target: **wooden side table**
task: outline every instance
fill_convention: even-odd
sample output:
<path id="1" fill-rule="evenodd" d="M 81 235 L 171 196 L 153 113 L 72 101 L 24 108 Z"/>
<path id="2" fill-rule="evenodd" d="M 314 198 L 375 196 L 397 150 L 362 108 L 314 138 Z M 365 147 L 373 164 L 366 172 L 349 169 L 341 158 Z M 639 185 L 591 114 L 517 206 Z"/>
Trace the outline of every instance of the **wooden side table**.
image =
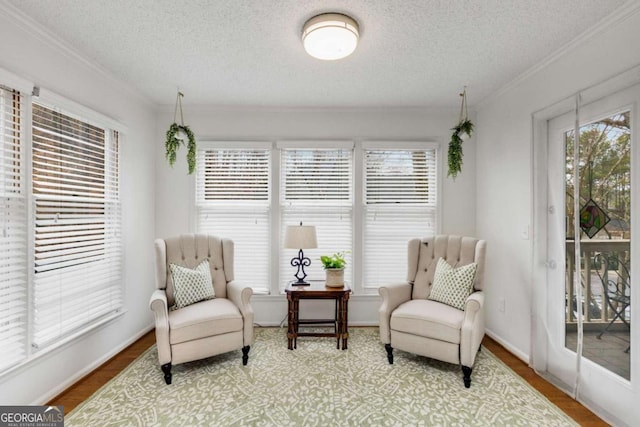
<path id="1" fill-rule="evenodd" d="M 301 336 L 318 337 L 335 337 L 337 340 L 337 347 L 339 350 L 342 343 L 342 350 L 346 350 L 348 345 L 348 302 L 351 291 L 347 284 L 340 288 L 325 286 L 325 281 L 310 281 L 310 286 L 293 286 L 290 282 L 285 290 L 288 302 L 288 330 L 287 334 L 288 342 L 288 349 L 292 350 L 297 347 L 297 337 Z M 300 319 L 299 314 L 299 303 L 301 299 L 314 299 L 318 300 L 329 299 L 335 300 L 334 319 Z M 306 332 L 299 332 L 299 325 L 334 325 L 334 333 Z"/>

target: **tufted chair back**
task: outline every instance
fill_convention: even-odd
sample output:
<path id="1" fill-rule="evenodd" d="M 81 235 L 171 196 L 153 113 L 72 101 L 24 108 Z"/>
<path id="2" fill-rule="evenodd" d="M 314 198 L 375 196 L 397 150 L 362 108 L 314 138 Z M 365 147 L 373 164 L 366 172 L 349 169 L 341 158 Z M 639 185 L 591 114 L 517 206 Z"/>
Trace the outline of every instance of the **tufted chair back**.
<path id="1" fill-rule="evenodd" d="M 440 235 L 432 237 L 410 240 L 408 246 L 408 260 L 407 281 L 413 284 L 412 299 L 425 299 L 429 296 L 437 263 L 442 256 L 454 268 L 476 262 L 478 266 L 474 286 L 474 290 L 482 290 L 483 285 L 484 261 L 486 246 L 486 242 L 475 238 L 452 235 Z"/>
<path id="2" fill-rule="evenodd" d="M 211 275 L 215 294 L 217 298 L 227 298 L 227 282 L 234 280 L 233 269 L 233 261 L 234 249 L 233 240 L 200 234 L 186 234 L 175 237 L 164 239 L 166 246 L 166 258 L 161 255 L 165 252 L 156 248 L 156 284 L 158 289 L 166 289 L 167 301 L 169 306 L 173 305 L 174 301 L 173 283 L 169 264 L 179 265 L 193 269 L 205 259 L 209 260 Z M 156 242 L 156 245 L 161 244 L 162 240 Z"/>

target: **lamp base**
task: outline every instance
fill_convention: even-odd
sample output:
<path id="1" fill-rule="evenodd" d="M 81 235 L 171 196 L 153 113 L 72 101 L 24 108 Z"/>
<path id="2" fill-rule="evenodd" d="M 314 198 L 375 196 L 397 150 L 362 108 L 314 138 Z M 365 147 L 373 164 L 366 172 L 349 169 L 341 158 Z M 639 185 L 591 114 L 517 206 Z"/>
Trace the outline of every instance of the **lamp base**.
<path id="1" fill-rule="evenodd" d="M 292 286 L 310 286 L 310 283 L 307 282 L 301 279 L 296 280 L 298 281 L 291 281 L 290 284 Z"/>
<path id="2" fill-rule="evenodd" d="M 309 266 L 311 263 L 310 259 L 304 256 L 302 248 L 300 249 L 297 257 L 291 258 L 291 265 L 297 267 L 297 272 L 293 275 L 298 281 L 292 281 L 291 284 L 293 286 L 308 286 L 311 284 L 304 280 L 307 275 L 304 270 L 304 266 Z"/>

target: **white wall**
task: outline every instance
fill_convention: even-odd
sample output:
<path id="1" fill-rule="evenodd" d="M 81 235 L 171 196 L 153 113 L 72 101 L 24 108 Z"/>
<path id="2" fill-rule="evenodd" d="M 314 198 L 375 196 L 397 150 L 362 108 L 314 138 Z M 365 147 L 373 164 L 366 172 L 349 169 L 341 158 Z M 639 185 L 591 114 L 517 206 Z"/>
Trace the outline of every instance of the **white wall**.
<path id="1" fill-rule="evenodd" d="M 0 11 L 0 67 L 51 91 L 117 120 L 127 128 L 121 143 L 121 194 L 123 206 L 123 231 L 125 258 L 124 270 L 125 304 L 126 314 L 90 333 L 59 348 L 7 374 L 0 377 L 0 403 L 4 405 L 15 404 L 42 404 L 68 386 L 82 374 L 118 351 L 127 343 L 149 329 L 153 319 L 147 304 L 154 285 L 153 274 L 152 244 L 154 236 L 155 163 L 154 159 L 155 116 L 152 106 L 137 95 L 59 45 L 24 20 L 2 5 Z"/>
<path id="2" fill-rule="evenodd" d="M 532 288 L 546 284 L 531 282 L 532 239 L 523 239 L 522 233 L 532 225 L 532 114 L 594 84 L 601 82 L 640 63 L 640 49 L 636 48 L 640 36 L 640 11 L 636 4 L 594 33 L 567 48 L 553 60 L 545 64 L 477 108 L 477 186 L 476 227 L 478 235 L 488 240 L 486 275 L 486 301 L 487 327 L 492 335 L 521 357 L 528 358 L 531 350 L 530 345 L 532 305 Z M 632 409 L 627 410 L 621 415 L 621 419 L 630 424 L 633 417 Z M 629 395 L 621 398 L 626 402 L 631 400 L 640 401 L 640 396 L 633 390 Z M 546 230 L 533 230 L 532 238 L 541 238 Z M 505 298 L 505 312 L 499 312 L 499 298 Z"/>
<path id="3" fill-rule="evenodd" d="M 446 164 L 447 146 L 452 128 L 458 120 L 459 110 L 379 109 L 358 110 L 252 109 L 224 109 L 200 107 L 189 107 L 185 105 L 185 121 L 200 140 L 265 140 L 269 141 L 286 140 L 414 140 L 439 142 L 441 149 L 440 178 L 442 182 L 442 203 L 441 232 L 475 235 L 475 144 L 473 139 L 464 143 L 464 164 L 462 172 L 454 181 L 446 176 Z M 166 237 L 190 231 L 190 178 L 187 173 L 185 148 L 178 152 L 178 159 L 174 168 L 170 168 L 164 158 L 164 134 L 173 120 L 173 109 L 159 115 L 157 127 L 156 172 L 157 189 L 156 204 L 156 236 Z M 286 312 L 286 302 L 283 296 L 263 297 L 255 296 L 252 300 L 256 322 L 260 324 L 279 324 Z M 352 324 L 377 324 L 378 297 L 355 296 L 351 298 L 349 319 Z M 405 273 L 401 270 L 398 278 L 403 278 Z"/>

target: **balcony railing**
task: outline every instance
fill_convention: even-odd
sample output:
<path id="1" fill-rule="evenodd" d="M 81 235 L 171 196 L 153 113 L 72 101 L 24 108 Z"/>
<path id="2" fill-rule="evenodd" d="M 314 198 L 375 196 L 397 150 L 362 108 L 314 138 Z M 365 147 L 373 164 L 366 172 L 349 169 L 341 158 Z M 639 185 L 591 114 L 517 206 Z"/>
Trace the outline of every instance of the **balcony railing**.
<path id="1" fill-rule="evenodd" d="M 584 315 L 583 319 L 585 323 L 608 323 L 615 315 L 605 302 L 604 291 L 602 281 L 596 269 L 603 269 L 601 264 L 593 259 L 599 254 L 604 253 L 615 256 L 621 262 L 626 262 L 629 268 L 630 252 L 630 239 L 602 240 L 584 240 L 580 242 L 582 266 L 581 267 L 580 282 L 583 288 L 583 311 Z M 577 322 L 576 315 L 577 305 L 575 293 L 575 263 L 574 250 L 575 244 L 573 240 L 567 240 L 566 245 L 566 293 L 567 299 L 565 320 L 568 326 Z M 622 317 L 629 321 L 630 310 L 626 310 Z M 620 320 L 615 321 L 622 324 Z"/>

